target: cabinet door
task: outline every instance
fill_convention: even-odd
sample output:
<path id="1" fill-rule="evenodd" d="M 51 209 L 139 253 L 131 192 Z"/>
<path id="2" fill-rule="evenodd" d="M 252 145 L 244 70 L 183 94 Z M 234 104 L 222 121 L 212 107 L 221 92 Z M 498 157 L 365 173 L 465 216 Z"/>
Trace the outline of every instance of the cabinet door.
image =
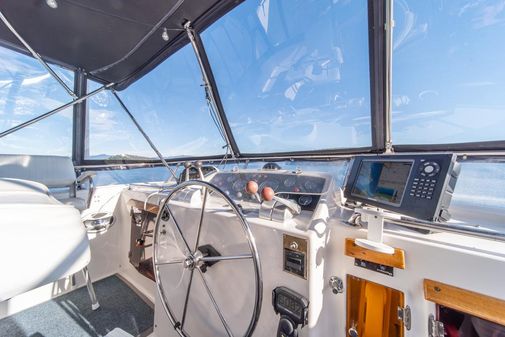
<path id="1" fill-rule="evenodd" d="M 402 320 L 398 316 L 398 309 L 404 307 L 404 294 L 400 291 L 350 275 L 347 275 L 347 319 L 346 336 L 357 337 L 404 337 L 404 329 Z"/>

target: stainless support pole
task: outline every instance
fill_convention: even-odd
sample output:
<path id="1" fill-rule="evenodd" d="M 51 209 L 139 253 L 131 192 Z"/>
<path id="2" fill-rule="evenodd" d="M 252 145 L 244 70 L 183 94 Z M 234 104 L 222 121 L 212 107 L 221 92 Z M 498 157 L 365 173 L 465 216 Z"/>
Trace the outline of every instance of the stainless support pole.
<path id="1" fill-rule="evenodd" d="M 36 58 L 42 65 L 50 74 L 53 78 L 57 80 L 62 87 L 66 90 L 69 95 L 75 99 L 79 98 L 65 83 L 50 67 L 41 57 L 21 36 L 10 23 L 0 10 L 0 18 L 6 26 L 16 37 L 25 47 L 32 55 L 35 59 Z"/>
<path id="2" fill-rule="evenodd" d="M 216 97 L 214 95 L 214 91 L 212 87 L 211 83 L 204 64 L 202 58 L 201 52 L 196 41 L 195 33 L 191 26 L 191 22 L 188 21 L 184 26 L 187 34 L 195 53 L 202 74 L 202 78 L 205 86 L 208 90 L 207 91 L 214 111 L 219 111 L 216 101 Z M 226 145 L 230 152 L 232 158 L 234 159 L 236 156 L 234 149 L 232 145 L 221 115 L 218 113 L 215 114 L 219 123 L 220 130 L 224 138 Z"/>
<path id="3" fill-rule="evenodd" d="M 104 90 L 109 88 L 115 84 L 110 82 L 109 84 L 105 85 L 90 93 L 77 99 L 63 105 L 57 108 L 39 116 L 18 125 L 0 133 L 0 138 L 4 137 L 12 133 L 24 128 L 37 122 L 53 115 L 63 110 L 83 101 L 91 97 Z"/>
<path id="4" fill-rule="evenodd" d="M 100 306 L 100 305 L 97 299 L 91 279 L 89 275 L 89 272 L 87 267 L 83 267 L 82 271 L 89 295 L 90 297 L 92 310 L 97 310 Z"/>
<path id="5" fill-rule="evenodd" d="M 144 137 L 165 167 L 166 167 L 174 179 L 177 180 L 177 176 L 173 170 L 166 161 L 163 156 L 140 125 L 120 98 L 114 90 L 112 90 L 113 95 L 114 95 L 119 103 L 135 125 L 140 132 Z"/>

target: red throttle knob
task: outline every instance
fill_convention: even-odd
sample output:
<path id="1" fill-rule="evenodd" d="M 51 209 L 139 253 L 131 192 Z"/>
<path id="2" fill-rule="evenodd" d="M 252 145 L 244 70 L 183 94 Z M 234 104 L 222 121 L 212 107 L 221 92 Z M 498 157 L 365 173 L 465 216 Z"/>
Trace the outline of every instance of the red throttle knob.
<path id="1" fill-rule="evenodd" d="M 247 193 L 252 194 L 250 195 L 255 195 L 258 191 L 259 188 L 257 183 L 255 181 L 251 180 L 252 181 L 247 182 L 245 189 Z"/>
<path id="2" fill-rule="evenodd" d="M 261 193 L 263 199 L 267 201 L 271 201 L 274 197 L 275 193 L 273 189 L 270 187 L 264 187 Z"/>

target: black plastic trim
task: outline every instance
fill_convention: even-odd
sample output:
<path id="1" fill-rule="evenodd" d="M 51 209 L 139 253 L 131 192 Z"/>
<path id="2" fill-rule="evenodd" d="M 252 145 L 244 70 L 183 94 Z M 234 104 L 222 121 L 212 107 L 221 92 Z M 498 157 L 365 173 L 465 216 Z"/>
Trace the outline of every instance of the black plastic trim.
<path id="1" fill-rule="evenodd" d="M 220 97 L 218 88 L 210 63 L 206 52 L 205 47 L 202 41 L 199 33 L 195 33 L 195 43 L 199 51 L 203 67 L 208 79 L 210 86 L 217 107 L 218 113 L 223 124 L 224 131 L 230 143 L 231 149 L 236 157 L 240 156 L 240 151 L 234 137 L 232 132 Z"/>
<path id="2" fill-rule="evenodd" d="M 84 100 L 83 102 L 73 105 L 73 118 L 72 141 L 72 158 L 74 165 L 81 165 L 84 159 L 87 139 L 86 135 L 87 133 L 86 127 L 87 121 L 87 100 Z M 78 70 L 74 72 L 74 91 L 77 96 L 81 97 L 87 94 L 87 79 L 85 73 Z"/>
<path id="3" fill-rule="evenodd" d="M 420 152 L 441 151 L 445 152 L 474 151 L 476 152 L 481 151 L 505 151 L 505 141 L 486 141 L 484 142 L 469 142 L 465 143 L 443 144 L 412 144 L 396 145 L 394 146 L 395 152 Z"/>
<path id="4" fill-rule="evenodd" d="M 384 0 L 368 0 L 369 26 L 369 51 L 370 73 L 371 123 L 372 147 L 378 152 L 384 151 L 386 147 L 386 108 L 385 91 L 386 77 L 385 53 L 386 49 L 384 24 L 385 16 L 385 5 Z"/>

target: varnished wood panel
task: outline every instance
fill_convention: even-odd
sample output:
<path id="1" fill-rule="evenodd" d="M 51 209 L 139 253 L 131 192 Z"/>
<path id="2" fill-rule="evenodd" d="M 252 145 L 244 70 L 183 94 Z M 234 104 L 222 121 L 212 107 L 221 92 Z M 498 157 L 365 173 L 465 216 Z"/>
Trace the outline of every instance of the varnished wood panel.
<path id="1" fill-rule="evenodd" d="M 432 280 L 424 279 L 424 288 L 425 298 L 430 301 L 459 311 L 468 314 L 505 326 L 505 301 L 471 291 L 463 289 Z"/>
<path id="2" fill-rule="evenodd" d="M 128 205 L 131 207 L 135 207 L 139 209 L 144 210 L 144 202 L 132 199 L 128 201 Z M 159 210 L 159 206 L 154 204 L 148 203 L 147 203 L 146 207 L 146 211 L 150 213 L 157 214 L 158 214 Z"/>
<path id="3" fill-rule="evenodd" d="M 361 247 L 355 244 L 354 239 L 350 238 L 346 238 L 345 247 L 345 254 L 348 256 L 380 264 L 397 268 L 401 269 L 405 269 L 405 252 L 401 249 L 395 248 L 395 252 L 391 255 L 377 252 Z"/>

